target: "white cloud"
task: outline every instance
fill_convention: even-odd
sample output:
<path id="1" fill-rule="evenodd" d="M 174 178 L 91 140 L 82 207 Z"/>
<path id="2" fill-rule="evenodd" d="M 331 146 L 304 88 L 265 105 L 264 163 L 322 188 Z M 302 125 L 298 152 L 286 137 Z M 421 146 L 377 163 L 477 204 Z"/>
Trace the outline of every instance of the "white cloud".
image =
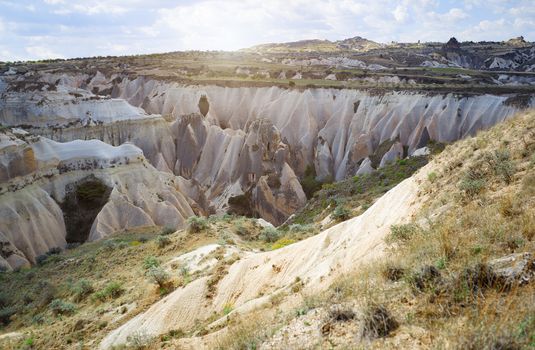
<path id="1" fill-rule="evenodd" d="M 194 49 L 237 49 L 262 43 L 290 41 L 314 38 L 336 40 L 358 35 L 378 42 L 403 41 L 445 41 L 453 35 L 460 40 L 502 40 L 523 34 L 527 40 L 535 40 L 535 7 L 532 0 L 469 0 L 444 2 L 439 0 L 287 0 L 189 0 L 185 1 L 155 0 L 48 0 L 39 1 L 0 0 L 0 13 L 7 9 L 16 15 L 0 18 L 0 44 L 14 56 L 31 59 L 58 56 L 74 57 L 96 55 L 160 52 Z M 29 16 L 27 7 L 34 8 L 36 13 L 42 13 L 43 20 L 31 23 L 33 14 Z"/>
<path id="2" fill-rule="evenodd" d="M 409 14 L 406 7 L 401 5 L 398 5 L 393 12 L 394 17 L 398 23 L 403 23 L 408 19 L 409 15 Z"/>
<path id="3" fill-rule="evenodd" d="M 468 17 L 468 14 L 466 13 L 462 10 L 458 8 L 453 8 L 449 10 L 445 16 L 447 20 L 452 21 L 456 21 L 464 19 Z"/>
<path id="4" fill-rule="evenodd" d="M 462 10 L 458 8 L 451 8 L 448 12 L 444 13 L 428 12 L 428 19 L 432 22 L 434 22 L 439 25 L 445 25 L 457 22 L 461 20 L 465 19 L 469 17 L 467 13 Z M 432 25 L 430 22 L 427 24 Z"/>
<path id="5" fill-rule="evenodd" d="M 67 15 L 73 13 L 77 13 L 89 15 L 104 14 L 123 14 L 129 11 L 129 6 L 129 2 L 113 0 L 106 1 L 98 0 L 88 0 L 84 1 L 72 0 L 68 2 L 64 0 L 43 0 L 50 5 L 63 5 L 59 8 L 55 8 L 52 12 L 58 15 Z M 135 5 L 135 0 L 134 1 L 130 5 Z"/>
<path id="6" fill-rule="evenodd" d="M 34 59 L 46 59 L 61 58 L 65 58 L 60 54 L 55 52 L 49 48 L 44 46 L 29 46 L 25 48 L 26 52 Z"/>

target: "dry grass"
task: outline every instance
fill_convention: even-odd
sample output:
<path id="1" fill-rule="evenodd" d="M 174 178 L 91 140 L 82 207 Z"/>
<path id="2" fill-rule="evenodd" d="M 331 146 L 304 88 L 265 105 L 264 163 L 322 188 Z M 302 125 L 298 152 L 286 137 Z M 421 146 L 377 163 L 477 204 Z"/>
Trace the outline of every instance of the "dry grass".
<path id="1" fill-rule="evenodd" d="M 246 249 L 259 246 L 259 242 L 244 239 L 234 232 L 237 225 L 246 226 L 252 236 L 257 236 L 261 229 L 253 220 L 233 217 L 218 218 L 202 219 L 202 230 L 192 233 L 154 228 L 134 230 L 113 236 L 106 240 L 84 244 L 76 248 L 51 257 L 43 265 L 13 273 L 0 274 L 1 289 L 9 295 L 9 305 L 0 305 L 0 318 L 4 313 L 9 324 L 0 327 L 1 333 L 20 332 L 25 335 L 8 346 L 6 342 L 0 343 L 0 348 L 17 349 L 24 346 L 24 342 L 31 337 L 34 348 L 46 348 L 63 349 L 77 346 L 94 349 L 106 334 L 146 309 L 167 293 L 199 277 L 202 273 L 190 274 L 179 267 L 166 273 L 162 267 L 159 276 L 146 275 L 145 261 L 153 261 L 159 266 L 172 258 L 201 246 L 212 243 L 226 244 L 230 240 Z M 75 305 L 75 311 L 60 315 L 48 305 L 55 299 L 60 299 Z M 224 271 L 215 275 L 214 289 L 229 263 L 235 261 L 234 257 L 220 260 Z M 146 340 L 141 336 L 133 340 L 139 343 Z M 158 340 L 153 340 L 154 346 L 158 348 Z M 159 277 L 157 282 L 148 277 Z M 166 241 L 162 245 L 162 236 Z"/>
<path id="2" fill-rule="evenodd" d="M 491 275 L 486 264 L 489 260 L 517 252 L 534 251 L 535 246 L 533 240 L 535 198 L 533 194 L 535 170 L 529 161 L 535 152 L 535 113 L 531 112 L 481 133 L 475 138 L 465 140 L 450 146 L 435 160 L 442 170 L 424 189 L 431 199 L 418 222 L 421 229 L 414 229 L 392 253 L 389 264 L 409 268 L 413 272 L 406 280 L 413 285 L 419 270 L 426 266 L 435 267 L 440 275 L 415 291 L 418 297 L 414 306 L 415 321 L 438 337 L 447 347 L 475 349 L 492 348 L 516 348 L 535 345 L 535 325 L 533 319 L 535 312 L 535 298 L 533 280 L 529 286 L 507 291 Z M 484 185 L 477 189 L 466 185 L 467 181 L 480 180 Z"/>
<path id="3" fill-rule="evenodd" d="M 420 346 L 425 348 L 466 349 L 517 349 L 535 347 L 535 280 L 526 286 L 506 286 L 494 276 L 487 264 L 490 260 L 518 252 L 535 251 L 535 123 L 535 111 L 499 125 L 470 139 L 448 146 L 444 152 L 435 158 L 435 175 L 422 185 L 422 198 L 428 198 L 419 216 L 409 225 L 395 227 L 389 239 L 391 246 L 387 261 L 366 267 L 336 280 L 328 290 L 320 294 L 304 296 L 298 316 L 312 309 L 328 308 L 341 303 L 352 303 L 362 324 L 361 330 L 369 329 L 380 335 L 392 334 L 384 338 L 368 340 L 365 346 L 371 348 L 394 348 Z M 373 310 L 369 305 L 380 305 L 383 312 L 380 320 L 393 320 L 387 332 L 378 332 L 367 320 L 375 320 Z M 259 325 L 238 324 L 236 329 L 248 334 L 255 334 Z M 240 340 L 236 344 L 229 338 L 229 348 L 244 343 Z M 363 347 L 356 336 L 352 347 Z M 412 339 L 404 344 L 401 339 Z M 470 184 L 474 179 L 480 183 Z"/>

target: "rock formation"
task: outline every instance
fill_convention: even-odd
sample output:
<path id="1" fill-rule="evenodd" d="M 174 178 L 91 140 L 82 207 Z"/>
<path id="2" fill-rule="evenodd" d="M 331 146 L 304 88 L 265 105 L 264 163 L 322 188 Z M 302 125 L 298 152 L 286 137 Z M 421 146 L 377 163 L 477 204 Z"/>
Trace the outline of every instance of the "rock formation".
<path id="1" fill-rule="evenodd" d="M 199 213 L 223 213 L 229 209 L 229 202 L 246 204 L 248 215 L 264 218 L 278 225 L 306 202 L 298 179 L 308 167 L 314 167 L 318 178 L 339 180 L 354 175 L 362 168 L 361 174 L 424 147 L 429 141 L 451 142 L 487 128 L 512 115 L 521 107 L 510 103 L 508 96 L 483 95 L 463 96 L 414 92 L 393 92 L 371 93 L 366 91 L 313 88 L 302 90 L 273 87 L 229 87 L 184 85 L 142 77 L 132 78 L 118 74 L 65 74 L 28 72 L 24 76 L 14 73 L 0 78 L 0 120 L 3 125 L 21 128 L 63 144 L 44 139 L 27 145 L 16 138 L 5 144 L 10 166 L 1 165 L 0 174 L 3 184 L 0 191 L 17 190 L 19 178 L 38 177 L 41 188 L 60 202 L 65 198 L 65 188 L 82 181 L 93 174 L 109 188 L 109 201 L 98 211 L 88 238 L 97 239 L 120 229 L 148 224 L 181 225 L 185 217 L 193 213 L 192 206 Z M 136 155 L 113 160 L 106 158 L 107 154 L 75 154 L 88 147 L 100 152 L 103 143 L 96 144 L 95 139 Z M 376 160 L 373 155 L 387 144 L 391 147 Z M 48 165 L 43 168 L 33 158 L 36 153 Z M 59 235 L 65 239 L 65 229 L 57 222 Z M 69 152 L 61 145 L 75 146 L 76 152 Z M 53 176 L 45 180 L 40 174 L 46 170 Z M 529 97 L 524 104 L 528 107 L 534 104 Z M 61 159 L 66 154 L 78 160 Z M 373 160 L 370 165 L 364 160 L 369 157 Z M 29 257 L 37 254 L 28 250 Z M 153 199 L 145 199 L 148 192 Z"/>
<path id="2" fill-rule="evenodd" d="M 60 143 L 41 137 L 26 136 L 24 140 L 8 132 L 0 133 L 0 173 L 4 181 L 0 189 L 0 236 L 2 261 L 7 261 L 11 268 L 18 268 L 30 262 L 34 263 L 37 256 L 47 253 L 51 248 L 64 248 L 68 241 L 75 242 L 98 239 L 117 231 L 140 226 L 182 226 L 186 218 L 194 214 L 190 205 L 194 201 L 185 197 L 180 190 L 180 180 L 173 175 L 158 171 L 146 161 L 140 149 L 130 143 L 115 147 L 96 140 Z M 81 226 L 80 217 L 70 217 L 81 210 L 97 214 L 95 219 Z"/>

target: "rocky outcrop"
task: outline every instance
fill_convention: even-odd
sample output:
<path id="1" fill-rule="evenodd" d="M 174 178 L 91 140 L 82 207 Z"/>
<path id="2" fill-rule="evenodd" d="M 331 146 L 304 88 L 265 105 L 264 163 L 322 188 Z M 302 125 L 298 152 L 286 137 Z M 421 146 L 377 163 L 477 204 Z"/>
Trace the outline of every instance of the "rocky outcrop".
<path id="1" fill-rule="evenodd" d="M 186 218 L 194 214 L 189 203 L 194 201 L 185 197 L 180 190 L 180 181 L 176 176 L 158 171 L 146 161 L 140 149 L 129 143 L 115 147 L 96 140 L 86 141 L 79 140 L 65 143 L 60 143 L 41 137 L 29 137 L 25 140 L 16 137 L 10 133 L 2 133 L 0 137 L 0 162 L 4 179 L 0 193 L 0 246 L 1 264 L 9 264 L 10 268 L 18 268 L 30 262 L 34 263 L 36 257 L 47 252 L 52 248 L 64 248 L 68 240 L 73 242 L 99 239 L 117 231 L 140 226 L 182 226 Z M 81 217 L 80 213 L 96 215 L 94 219 Z M 77 237 L 69 237 L 73 232 L 77 232 Z"/>
<path id="2" fill-rule="evenodd" d="M 356 175 L 364 175 L 372 173 L 375 169 L 372 167 L 370 158 L 365 158 L 359 167 L 356 173 Z"/>
<path id="3" fill-rule="evenodd" d="M 252 121 L 244 130 L 223 129 L 208 122 L 200 114 L 192 114 L 183 118 L 179 118 L 173 125 L 177 139 L 177 161 L 174 167 L 175 173 L 189 179 L 194 179 L 203 190 L 211 208 L 215 211 L 226 211 L 228 200 L 248 193 L 253 194 L 248 197 L 249 215 L 262 217 L 276 224 L 280 224 L 292 213 L 303 205 L 306 200 L 296 175 L 288 164 L 289 157 L 288 146 L 282 142 L 279 130 L 268 120 L 260 119 Z"/>
<path id="4" fill-rule="evenodd" d="M 403 152 L 404 154 L 403 145 L 399 142 L 395 142 L 388 151 L 388 152 L 385 153 L 381 159 L 379 166 L 381 168 L 389 164 L 394 162 L 399 159 L 403 159 Z"/>
<path id="5" fill-rule="evenodd" d="M 491 126 L 515 113 L 520 108 L 507 103 L 509 96 L 464 96 L 405 92 L 370 93 L 365 91 L 326 89 L 289 90 L 276 87 L 266 88 L 229 88 L 214 86 L 187 86 L 140 77 L 133 79 L 117 75 L 107 77 L 103 74 L 73 76 L 44 73 L 31 78 L 4 76 L 0 106 L 2 123 L 21 125 L 35 133 L 63 142 L 79 139 L 98 139 L 115 146 L 129 141 L 141 148 L 145 156 L 158 170 L 181 176 L 191 182 L 186 186 L 203 213 L 227 211 L 229 199 L 249 192 L 254 215 L 267 216 L 276 224 L 303 203 L 296 177 L 302 176 L 306 168 L 313 165 L 319 180 L 331 179 L 338 180 L 354 175 L 365 158 L 373 156 L 381 145 L 396 140 L 409 156 L 430 141 L 451 142 Z M 383 164 L 400 156 L 392 150 Z M 283 181 L 284 163 L 290 167 Z M 372 167 L 379 167 L 380 158 Z M 51 118 L 45 118 L 46 113 L 52 113 Z"/>
<path id="6" fill-rule="evenodd" d="M 147 112 L 180 118 L 199 112 L 198 104 L 202 96 L 206 96 L 210 105 L 206 118 L 209 122 L 224 129 L 244 130 L 251 121 L 262 118 L 270 120 L 280 132 L 282 141 L 289 146 L 289 164 L 297 175 L 302 175 L 307 165 L 316 163 L 316 173 L 321 176 L 331 175 L 338 180 L 355 173 L 357 164 L 373 152 L 384 141 L 399 138 L 402 145 L 407 147 L 410 155 L 415 149 L 425 146 L 426 141 L 450 142 L 473 134 L 478 130 L 487 128 L 515 113 L 518 109 L 503 103 L 508 97 L 487 95 L 464 97 L 449 94 L 445 95 L 404 92 L 386 92 L 382 94 L 371 94 L 364 91 L 324 89 L 288 90 L 275 87 L 267 88 L 227 88 L 212 86 L 199 87 L 149 81 L 141 77 L 134 80 L 123 79 L 121 83 L 114 85 L 115 97 L 123 98 L 137 106 L 143 106 Z"/>

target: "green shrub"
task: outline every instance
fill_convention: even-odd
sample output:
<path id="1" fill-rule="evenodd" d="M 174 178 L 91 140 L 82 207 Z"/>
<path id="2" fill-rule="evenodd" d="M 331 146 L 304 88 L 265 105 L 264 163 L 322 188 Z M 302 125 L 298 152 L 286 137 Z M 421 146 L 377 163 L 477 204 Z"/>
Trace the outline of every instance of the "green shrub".
<path id="1" fill-rule="evenodd" d="M 468 197 L 473 197 L 481 192 L 485 188 L 486 184 L 485 180 L 481 179 L 471 179 L 468 177 L 464 177 L 466 178 L 463 178 L 459 185 L 459 189 L 465 193 Z"/>
<path id="2" fill-rule="evenodd" d="M 163 236 L 166 236 L 171 234 L 175 232 L 176 230 L 175 228 L 168 226 L 167 226 L 163 228 L 160 234 Z"/>
<path id="3" fill-rule="evenodd" d="M 11 304 L 11 297 L 4 291 L 0 291 L 0 308 L 8 306 Z"/>
<path id="4" fill-rule="evenodd" d="M 303 190 L 307 198 L 308 199 L 312 198 L 315 192 L 321 189 L 323 183 L 317 180 L 316 179 L 316 172 L 314 166 L 308 165 L 305 170 L 304 176 L 300 182 Z"/>
<path id="5" fill-rule="evenodd" d="M 248 228 L 245 226 L 241 224 L 238 224 L 235 229 L 235 232 L 239 235 L 243 237 L 245 237 L 249 236 L 250 233 Z"/>
<path id="6" fill-rule="evenodd" d="M 350 218 L 350 216 L 351 212 L 344 206 L 342 205 L 338 205 L 335 209 L 331 215 L 331 218 L 336 221 L 344 221 Z"/>
<path id="7" fill-rule="evenodd" d="M 430 172 L 427 177 L 428 177 L 428 181 L 432 183 L 434 183 L 438 177 L 437 173 L 435 172 Z"/>
<path id="8" fill-rule="evenodd" d="M 193 216 L 187 219 L 187 229 L 189 233 L 198 233 L 208 228 L 208 223 L 206 219 L 207 218 L 201 217 Z"/>
<path id="9" fill-rule="evenodd" d="M 11 322 L 11 315 L 12 317 L 15 313 L 16 315 L 17 309 L 16 308 L 12 306 L 10 306 L 6 307 L 0 308 L 0 324 L 7 325 Z"/>
<path id="10" fill-rule="evenodd" d="M 487 154 L 485 157 L 487 161 L 492 168 L 496 176 L 500 176 L 505 183 L 509 184 L 512 180 L 513 176 L 515 172 L 515 167 L 510 158 L 510 154 L 508 150 L 501 149 L 503 150 L 497 150 L 492 154 Z"/>
<path id="11" fill-rule="evenodd" d="M 36 289 L 38 292 L 37 297 L 35 302 L 37 307 L 43 307 L 49 304 L 55 297 L 57 291 L 55 286 L 48 281 L 46 280 L 41 280 L 38 284 Z"/>
<path id="12" fill-rule="evenodd" d="M 89 295 L 94 292 L 94 289 L 90 281 L 89 281 L 85 279 L 81 279 L 73 286 L 72 290 L 76 301 L 78 301 L 82 300 Z"/>
<path id="13" fill-rule="evenodd" d="M 280 238 L 281 234 L 276 228 L 272 227 L 265 227 L 261 232 L 259 236 L 259 238 L 263 241 L 268 243 L 272 243 L 276 241 Z"/>
<path id="14" fill-rule="evenodd" d="M 411 239 L 415 234 L 419 232 L 420 228 L 415 224 L 403 224 L 399 225 L 391 225 L 391 232 L 387 240 L 392 241 L 390 242 L 397 241 L 407 241 Z"/>
<path id="15" fill-rule="evenodd" d="M 307 225 L 301 224 L 292 224 L 288 227 L 288 231 L 294 233 L 298 233 L 308 231 L 313 231 L 314 229 L 312 225 L 308 224 Z"/>
<path id="16" fill-rule="evenodd" d="M 229 313 L 233 311 L 234 308 L 232 304 L 225 304 L 223 309 L 223 313 L 224 315 L 228 315 Z"/>
<path id="17" fill-rule="evenodd" d="M 293 239 L 285 237 L 278 239 L 272 246 L 271 248 L 274 250 L 279 249 L 288 245 L 295 243 L 296 241 Z"/>
<path id="18" fill-rule="evenodd" d="M 170 280 L 170 276 L 168 272 L 164 269 L 160 267 L 152 267 L 146 272 L 146 276 L 160 287 L 163 287 L 167 285 Z"/>
<path id="19" fill-rule="evenodd" d="M 143 267 L 146 271 L 147 270 L 153 267 L 157 267 L 160 266 L 160 263 L 156 257 L 152 256 L 146 256 L 143 262 Z"/>
<path id="20" fill-rule="evenodd" d="M 42 314 L 37 314 L 32 317 L 31 322 L 33 324 L 40 325 L 44 324 L 44 323 L 46 319 L 44 315 Z"/>
<path id="21" fill-rule="evenodd" d="M 75 305 L 69 302 L 67 302 L 61 299 L 54 299 L 49 305 L 50 310 L 56 315 L 70 315 L 74 313 L 76 309 Z"/>
<path id="22" fill-rule="evenodd" d="M 37 265 L 44 265 L 46 262 L 49 256 L 45 254 L 40 254 L 42 255 L 38 255 L 35 259 Z"/>
<path id="23" fill-rule="evenodd" d="M 153 337 L 143 332 L 137 331 L 127 337 L 127 341 L 129 346 L 134 349 L 145 349 L 149 347 L 155 341 Z"/>
<path id="24" fill-rule="evenodd" d="M 468 197 L 473 197 L 482 192 L 486 185 L 485 173 L 483 171 L 480 166 L 476 166 L 478 167 L 473 167 L 468 170 L 464 175 L 459 184 L 459 189 Z"/>
<path id="25" fill-rule="evenodd" d="M 31 349 L 33 348 L 35 344 L 35 340 L 34 340 L 33 336 L 30 336 L 30 337 L 24 340 L 24 349 Z"/>
<path id="26" fill-rule="evenodd" d="M 128 247 L 128 243 L 127 243 L 123 241 L 108 240 L 104 242 L 103 241 L 102 247 L 99 249 L 104 252 L 108 251 L 112 251 Z"/>
<path id="27" fill-rule="evenodd" d="M 117 282 L 110 282 L 101 290 L 94 294 L 94 298 L 100 300 L 100 301 L 104 301 L 111 298 L 116 298 L 120 296 L 124 291 L 124 289 L 121 283 Z"/>
<path id="28" fill-rule="evenodd" d="M 164 235 L 161 235 L 157 237 L 156 241 L 159 248 L 163 248 L 171 243 L 171 242 L 170 238 Z"/>

